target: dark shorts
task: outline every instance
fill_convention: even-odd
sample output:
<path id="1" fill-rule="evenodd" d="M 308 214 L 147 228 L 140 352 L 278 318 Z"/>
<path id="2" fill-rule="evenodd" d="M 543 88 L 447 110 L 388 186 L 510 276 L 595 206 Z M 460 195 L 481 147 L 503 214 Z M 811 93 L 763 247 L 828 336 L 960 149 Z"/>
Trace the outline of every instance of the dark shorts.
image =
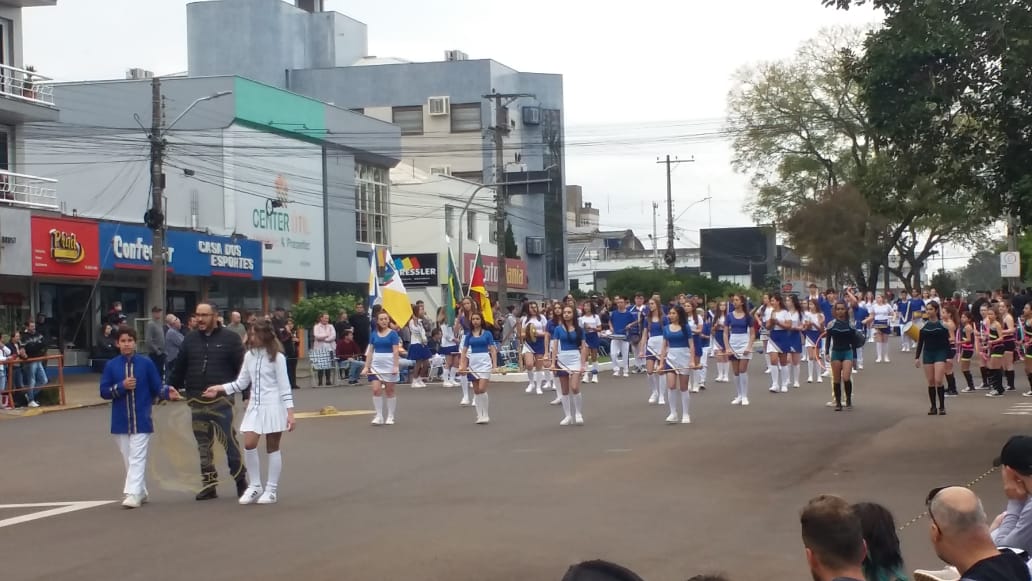
<path id="1" fill-rule="evenodd" d="M 961 352 L 961 360 L 965 361 L 969 361 L 973 358 L 974 354 L 973 348 L 964 348 Z"/>
<path id="2" fill-rule="evenodd" d="M 923 364 L 928 365 L 941 362 L 943 363 L 947 361 L 948 357 L 948 349 L 938 349 L 932 350 L 928 349 L 924 349 L 922 355 L 922 360 Z"/>
<path id="3" fill-rule="evenodd" d="M 830 355 L 830 359 L 832 362 L 839 361 L 852 361 L 855 359 L 855 355 L 854 350 L 851 349 L 847 350 L 832 350 Z"/>

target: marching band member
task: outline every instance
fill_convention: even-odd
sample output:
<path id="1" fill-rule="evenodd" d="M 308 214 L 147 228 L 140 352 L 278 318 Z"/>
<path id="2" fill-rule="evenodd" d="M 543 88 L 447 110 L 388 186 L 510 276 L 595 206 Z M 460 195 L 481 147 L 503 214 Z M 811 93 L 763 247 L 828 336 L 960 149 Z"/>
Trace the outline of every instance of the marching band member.
<path id="1" fill-rule="evenodd" d="M 978 354 L 979 358 L 981 351 L 978 341 L 978 335 L 972 314 L 968 311 L 961 312 L 960 339 L 960 355 L 961 369 L 966 382 L 966 388 L 962 391 L 966 393 L 971 393 L 975 391 L 973 376 L 970 370 L 971 366 L 971 360 Z"/>
<path id="2" fill-rule="evenodd" d="M 679 423 L 690 424 L 689 408 L 690 404 L 690 378 L 693 355 L 693 340 L 684 308 L 678 304 L 668 311 L 668 323 L 663 330 L 663 345 L 659 359 L 664 374 L 665 372 L 668 392 L 667 396 L 670 412 L 665 421 L 669 424 L 678 423 L 677 404 L 677 393 L 679 388 L 682 413 Z"/>
<path id="3" fill-rule="evenodd" d="M 980 375 L 982 383 L 980 389 L 991 389 L 991 376 L 989 366 L 990 359 L 989 344 L 988 327 L 986 323 L 987 315 L 991 309 L 987 303 L 983 303 L 979 308 L 977 327 L 977 331 L 978 343 L 981 348 L 978 352 L 980 359 Z"/>
<path id="4" fill-rule="evenodd" d="M 761 305 L 755 309 L 753 314 L 760 330 L 759 332 L 761 343 L 761 353 L 763 353 L 766 365 L 765 374 L 772 374 L 772 370 L 775 365 L 775 357 L 771 355 L 771 349 L 769 341 L 769 334 L 770 330 L 769 323 L 774 312 L 770 304 L 772 299 L 771 295 L 766 293 L 762 296 Z M 776 387 L 777 380 L 772 378 L 772 388 Z"/>
<path id="5" fill-rule="evenodd" d="M 468 296 L 461 300 L 459 311 L 454 324 L 454 332 L 459 342 L 459 352 L 461 352 L 465 340 L 471 330 L 471 320 L 472 316 L 475 312 L 474 303 Z M 459 382 L 462 393 L 462 397 L 459 406 L 470 406 L 472 402 L 470 398 L 469 377 L 467 373 L 462 373 L 459 377 Z"/>
<path id="6" fill-rule="evenodd" d="M 865 339 L 868 335 L 868 328 L 873 319 L 873 316 L 865 303 L 859 300 L 852 292 L 847 290 L 847 295 L 852 312 L 854 323 L 856 328 L 864 333 Z M 858 370 L 863 370 L 863 364 L 864 346 L 859 346 L 856 350 L 856 365 L 853 372 L 854 374 Z"/>
<path id="7" fill-rule="evenodd" d="M 635 294 L 634 304 L 629 308 L 634 315 L 634 322 L 627 329 L 627 340 L 629 348 L 629 356 L 634 358 L 633 367 L 636 373 L 641 373 L 645 367 L 645 362 L 644 358 L 640 357 L 640 346 L 643 339 L 643 328 L 645 319 L 648 313 L 645 299 L 643 294 L 639 292 Z"/>
<path id="8" fill-rule="evenodd" d="M 463 344 L 460 367 L 468 373 L 470 379 L 473 383 L 473 405 L 476 411 L 476 424 L 486 424 L 490 423 L 489 412 L 489 397 L 487 391 L 492 370 L 497 367 L 497 348 L 492 334 L 483 328 L 483 316 L 479 313 L 473 313 L 470 318 L 471 330 Z"/>
<path id="9" fill-rule="evenodd" d="M 891 335 L 891 327 L 890 323 L 893 311 L 891 305 L 887 304 L 884 295 L 879 294 L 871 310 L 874 318 L 873 322 L 875 347 L 876 349 L 876 363 L 890 363 L 888 341 Z"/>
<path id="10" fill-rule="evenodd" d="M 1003 361 L 1003 366 L 1007 387 L 1007 391 L 1012 391 L 1016 390 L 1015 383 L 1014 361 L 1018 357 L 1016 336 L 1017 332 L 1013 310 L 1007 302 L 1001 301 L 998 306 L 999 314 L 999 320 L 1002 325 L 1005 350 Z"/>
<path id="11" fill-rule="evenodd" d="M 546 355 L 547 331 L 548 320 L 540 314 L 538 305 L 534 300 L 525 304 L 519 325 L 522 331 L 521 344 L 521 351 L 529 381 L 525 393 L 529 394 L 534 393 L 538 395 L 543 395 L 542 386 L 546 379 L 543 369 Z"/>
<path id="12" fill-rule="evenodd" d="M 731 405 L 748 406 L 748 364 L 752 357 L 753 345 L 755 341 L 755 328 L 753 324 L 753 319 L 747 309 L 747 301 L 744 295 L 734 295 L 732 302 L 732 310 L 725 319 L 725 344 L 727 348 L 731 366 L 731 370 L 735 378 L 737 394 Z"/>
<path id="13" fill-rule="evenodd" d="M 561 427 L 572 424 L 584 425 L 582 397 L 580 379 L 586 365 L 587 353 L 583 330 L 577 325 L 574 307 L 566 306 L 562 309 L 562 321 L 555 328 L 551 338 L 552 344 L 550 352 L 552 356 L 550 366 L 555 368 L 560 381 L 561 403 L 564 413 L 564 418 L 560 423 Z"/>
<path id="14" fill-rule="evenodd" d="M 808 365 L 808 383 L 813 383 L 816 376 L 816 383 L 822 383 L 821 366 L 822 361 L 819 349 L 822 333 L 825 326 L 825 321 L 818 302 L 811 299 L 808 303 L 808 311 L 805 315 L 803 323 L 805 339 L 808 355 L 807 361 Z"/>
<path id="15" fill-rule="evenodd" d="M 787 296 L 786 305 L 791 326 L 788 330 L 789 334 L 789 350 L 787 354 L 791 381 L 794 388 L 800 388 L 800 378 L 801 358 L 803 351 L 803 311 L 798 297 L 794 294 Z M 788 382 L 788 379 L 783 379 L 783 385 Z"/>
<path id="16" fill-rule="evenodd" d="M 579 319 L 579 324 L 584 331 L 585 342 L 588 350 L 588 361 L 590 364 L 590 370 L 585 371 L 582 381 L 586 384 L 589 380 L 593 383 L 598 383 L 598 349 L 600 345 L 599 331 L 601 328 L 601 321 L 595 310 L 595 305 L 590 301 L 585 301 L 582 306 L 582 313 Z"/>
<path id="17" fill-rule="evenodd" d="M 935 302 L 942 311 L 942 321 L 949 333 L 949 345 L 948 356 L 945 365 L 946 397 L 954 397 L 958 396 L 955 374 L 954 373 L 954 363 L 958 356 L 959 352 L 958 348 L 959 344 L 958 338 L 960 333 L 961 327 L 958 313 L 955 307 L 948 304 L 944 307 L 941 302 Z"/>
<path id="18" fill-rule="evenodd" d="M 1003 376 L 1003 361 L 1006 350 L 1005 339 L 1003 335 L 1003 327 L 999 321 L 997 313 L 994 309 L 988 308 L 984 315 L 983 326 L 986 337 L 985 343 L 988 361 L 989 392 L 986 397 L 1000 397 L 1004 395 Z"/>
<path id="19" fill-rule="evenodd" d="M 1021 318 L 1020 337 L 1021 352 L 1023 356 L 1025 373 L 1029 382 L 1030 389 L 1021 395 L 1032 398 L 1032 302 L 1029 302 L 1024 305 Z"/>
<path id="20" fill-rule="evenodd" d="M 846 408 L 852 409 L 852 368 L 854 357 L 854 347 L 857 331 L 849 321 L 849 312 L 845 303 L 840 301 L 835 303 L 833 310 L 834 320 L 827 325 L 825 332 L 825 352 L 829 355 L 833 387 L 835 411 L 842 411 L 843 386 L 845 390 Z"/>
<path id="21" fill-rule="evenodd" d="M 924 373 L 928 383 L 928 396 L 931 406 L 928 415 L 946 415 L 945 404 L 945 389 L 943 383 L 949 351 L 949 330 L 940 319 L 940 305 L 936 302 L 930 302 L 925 305 L 926 323 L 921 329 L 915 351 L 915 367 L 924 367 Z M 938 398 L 938 411 L 936 407 L 936 398 Z"/>
<path id="22" fill-rule="evenodd" d="M 791 323 L 790 316 L 784 305 L 784 300 L 779 293 L 770 296 L 768 301 L 769 315 L 765 323 L 769 333 L 766 351 L 769 355 L 771 382 L 770 393 L 786 393 L 788 389 L 788 355 Z"/>
<path id="23" fill-rule="evenodd" d="M 625 299 L 620 296 L 615 297 L 616 309 L 611 312 L 610 319 L 610 330 L 612 334 L 611 353 L 614 377 L 620 376 L 622 370 L 624 377 L 629 377 L 629 371 L 630 347 L 627 340 L 628 326 L 635 322 L 637 317 L 636 313 L 629 308 Z"/>
<path id="24" fill-rule="evenodd" d="M 663 345 L 663 329 L 668 322 L 662 311 L 660 300 L 654 297 L 649 300 L 647 321 L 643 327 L 643 338 L 641 342 L 645 357 L 647 368 L 647 375 L 650 388 L 650 395 L 648 403 L 662 405 L 666 404 L 666 394 L 665 375 L 661 373 L 658 361 Z"/>
<path id="25" fill-rule="evenodd" d="M 374 408 L 376 413 L 371 425 L 394 425 L 396 407 L 395 386 L 399 379 L 400 352 L 401 344 L 400 336 L 392 329 L 389 315 L 381 310 L 376 317 L 376 329 L 371 333 L 370 342 L 365 355 L 365 366 L 361 373 L 368 376 L 372 386 Z M 384 415 L 384 394 L 386 394 L 387 416 L 385 422 Z"/>
<path id="26" fill-rule="evenodd" d="M 727 311 L 727 303 L 721 300 L 717 305 L 712 317 L 712 326 L 711 333 L 712 337 L 711 354 L 717 358 L 717 376 L 715 381 L 719 383 L 724 383 L 729 382 L 729 365 L 725 340 L 725 330 Z"/>
<path id="27" fill-rule="evenodd" d="M 690 391 L 697 394 L 701 389 L 705 389 L 704 382 L 703 353 L 703 338 L 706 332 L 706 323 L 704 322 L 703 309 L 693 309 L 690 304 L 684 309 L 687 317 L 688 329 L 692 336 L 692 372 L 689 377 L 690 387 Z"/>
<path id="28" fill-rule="evenodd" d="M 459 365 L 458 356 L 458 343 L 456 339 L 453 327 L 447 323 L 446 310 L 443 306 L 438 309 L 436 318 L 437 326 L 441 332 L 441 339 L 439 353 L 445 358 L 445 362 L 443 366 L 443 387 L 458 387 L 459 383 L 457 382 L 456 373 Z"/>

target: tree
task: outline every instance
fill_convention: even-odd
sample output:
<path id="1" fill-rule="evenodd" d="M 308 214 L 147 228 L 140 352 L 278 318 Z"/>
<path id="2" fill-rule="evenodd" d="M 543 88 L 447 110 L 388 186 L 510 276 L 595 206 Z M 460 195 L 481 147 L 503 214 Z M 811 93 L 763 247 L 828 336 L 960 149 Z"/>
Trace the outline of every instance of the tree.
<path id="1" fill-rule="evenodd" d="M 511 223 L 507 221 L 504 243 L 504 250 L 506 258 L 518 259 L 520 258 Z"/>
<path id="2" fill-rule="evenodd" d="M 988 290 L 1001 288 L 1000 262 L 998 253 L 992 250 L 983 250 L 975 253 L 961 271 L 959 277 L 959 286 L 968 293 L 980 290 Z"/>
<path id="3" fill-rule="evenodd" d="M 640 292 L 647 296 L 658 292 L 665 302 L 682 293 L 690 294 L 708 298 L 725 297 L 733 293 L 740 293 L 746 290 L 738 285 L 719 281 L 700 276 L 675 273 L 664 270 L 629 268 L 614 273 L 607 279 L 606 294 L 611 297 L 616 295 L 631 297 Z"/>
<path id="4" fill-rule="evenodd" d="M 356 297 L 348 294 L 337 293 L 332 295 L 317 295 L 303 299 L 296 304 L 291 311 L 291 315 L 298 327 L 311 329 L 318 321 L 321 314 L 328 313 L 332 320 L 336 320 L 337 316 L 341 310 L 351 311 L 360 300 Z"/>
<path id="5" fill-rule="evenodd" d="M 937 183 L 891 155 L 870 123 L 857 81 L 854 51 L 860 49 L 864 31 L 852 29 L 830 29 L 802 46 L 792 60 L 746 67 L 738 73 L 738 84 L 729 97 L 729 123 L 732 134 L 736 170 L 751 174 L 757 193 L 752 210 L 758 221 L 773 222 L 786 233 L 794 246 L 810 259 L 817 274 L 853 279 L 864 290 L 875 288 L 890 251 L 898 252 L 909 272 L 922 267 L 929 254 L 944 237 L 952 239 L 983 227 L 986 220 L 976 211 L 961 216 L 956 209 L 939 204 Z"/>
<path id="6" fill-rule="evenodd" d="M 992 215 L 1009 214 L 1025 224 L 1032 223 L 1032 123 L 1032 29 L 1032 4 L 1024 0 L 822 0 L 823 4 L 843 9 L 868 3 L 886 12 L 884 26 L 868 35 L 863 55 L 855 59 L 855 71 L 863 101 L 870 114 L 870 123 L 879 133 L 879 144 L 890 148 L 894 159 L 935 177 L 941 199 L 949 205 L 952 193 L 971 189 Z"/>
<path id="7" fill-rule="evenodd" d="M 958 290 L 958 277 L 953 273 L 940 270 L 932 276 L 930 281 L 929 286 L 937 291 L 939 296 L 945 300 L 952 298 L 953 293 Z"/>

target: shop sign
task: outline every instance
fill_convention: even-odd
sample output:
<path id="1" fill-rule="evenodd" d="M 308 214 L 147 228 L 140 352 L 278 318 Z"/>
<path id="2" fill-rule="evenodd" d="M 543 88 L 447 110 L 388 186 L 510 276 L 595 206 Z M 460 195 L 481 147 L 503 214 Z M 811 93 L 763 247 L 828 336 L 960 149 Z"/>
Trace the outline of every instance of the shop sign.
<path id="1" fill-rule="evenodd" d="M 96 277 L 99 273 L 99 244 L 98 223 L 90 221 L 75 219 L 31 216 L 32 266 L 32 274 L 75 277 Z"/>
<path id="2" fill-rule="evenodd" d="M 176 275 L 214 277 L 232 277 L 258 280 L 262 278 L 262 246 L 258 241 L 215 236 L 189 231 L 168 230 L 166 234 L 167 255 L 169 272 Z M 104 270 L 128 269 L 133 270 L 146 270 L 151 268 L 153 257 L 153 232 L 147 227 L 110 223 L 101 223 L 99 230 L 104 249 L 101 264 Z"/>
<path id="3" fill-rule="evenodd" d="M 32 276 L 31 212 L 25 209 L 11 208 L 0 208 L 0 275 L 25 276 Z"/>
<path id="4" fill-rule="evenodd" d="M 396 269 L 399 273 L 406 288 L 435 286 L 439 285 L 438 274 L 438 254 L 406 254 L 393 256 Z"/>
<path id="5" fill-rule="evenodd" d="M 509 289 L 528 289 L 527 265 L 525 261 L 517 259 L 506 258 L 506 273 L 507 285 Z M 482 259 L 485 272 L 485 284 L 496 289 L 498 285 L 499 270 L 497 257 L 482 255 Z M 467 286 L 469 282 L 469 275 L 474 267 L 476 255 L 469 253 L 464 254 L 465 266 L 463 270 L 465 279 L 462 285 Z"/>

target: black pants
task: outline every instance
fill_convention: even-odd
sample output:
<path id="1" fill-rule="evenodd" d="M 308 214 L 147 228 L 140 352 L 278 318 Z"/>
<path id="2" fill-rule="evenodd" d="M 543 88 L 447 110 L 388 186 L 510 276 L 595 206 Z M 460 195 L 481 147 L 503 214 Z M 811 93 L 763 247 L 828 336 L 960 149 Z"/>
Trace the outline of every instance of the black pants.
<path id="1" fill-rule="evenodd" d="M 164 379 L 165 375 L 165 362 L 166 356 L 163 354 L 158 354 L 150 353 L 149 357 L 156 367 L 160 376 Z"/>
<path id="2" fill-rule="evenodd" d="M 214 487 L 218 482 L 218 476 L 214 461 L 213 447 L 217 441 L 225 447 L 230 473 L 235 482 L 246 476 L 241 460 L 241 454 L 236 432 L 232 425 L 234 412 L 231 399 L 221 398 L 211 402 L 190 401 L 189 405 L 191 410 L 193 431 L 198 447 L 203 488 Z"/>
<path id="3" fill-rule="evenodd" d="M 296 374 L 297 372 L 298 358 L 295 356 L 291 357 L 288 357 L 286 362 L 287 364 L 287 370 L 289 382 L 292 389 L 297 387 L 297 383 Z"/>

